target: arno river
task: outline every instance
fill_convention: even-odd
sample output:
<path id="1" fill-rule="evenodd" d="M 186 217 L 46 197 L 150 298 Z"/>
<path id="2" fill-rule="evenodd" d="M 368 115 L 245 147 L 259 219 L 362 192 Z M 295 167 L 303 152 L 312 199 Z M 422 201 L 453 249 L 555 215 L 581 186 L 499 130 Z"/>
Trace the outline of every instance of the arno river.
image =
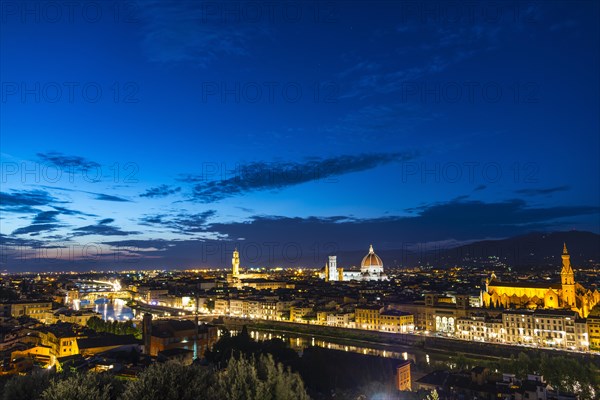
<path id="1" fill-rule="evenodd" d="M 118 299 L 115 299 L 114 301 L 101 304 L 95 304 L 90 308 L 94 311 L 101 314 L 103 320 L 110 321 L 115 320 L 119 321 L 123 321 L 133 319 L 135 315 L 135 311 L 130 308 L 126 306 L 126 301 Z"/>
<path id="2" fill-rule="evenodd" d="M 306 348 L 310 346 L 316 346 L 331 349 L 381 357 L 408 360 L 426 364 L 437 361 L 449 361 L 449 356 L 445 354 L 430 353 L 410 346 L 403 347 L 398 345 L 388 346 L 384 344 L 350 341 L 341 338 L 339 339 L 331 337 L 324 338 L 317 335 L 301 334 L 290 332 L 283 332 L 255 329 L 251 329 L 250 334 L 253 339 L 261 341 L 276 338 L 281 339 L 293 349 L 301 353 Z M 100 314 L 104 320 L 110 321 L 114 320 L 121 321 L 130 320 L 134 318 L 137 310 L 127 307 L 125 301 L 117 299 L 113 301 L 101 304 L 95 304 L 90 308 Z M 238 333 L 232 330 L 232 334 Z"/>
<path id="3" fill-rule="evenodd" d="M 351 341 L 345 344 L 343 338 L 338 341 L 333 338 L 321 338 L 318 336 L 262 330 L 250 329 L 249 331 L 250 335 L 253 339 L 261 341 L 276 338 L 281 339 L 293 349 L 300 353 L 306 348 L 310 346 L 316 346 L 336 350 L 352 352 L 367 355 L 423 362 L 428 364 L 435 361 L 447 361 L 449 357 L 437 354 L 430 354 L 411 347 L 406 346 L 406 351 L 399 350 L 400 346 L 392 346 L 395 348 L 386 350 L 384 345 L 379 345 L 366 343 L 362 344 L 355 343 Z M 231 334 L 238 334 L 234 330 Z"/>

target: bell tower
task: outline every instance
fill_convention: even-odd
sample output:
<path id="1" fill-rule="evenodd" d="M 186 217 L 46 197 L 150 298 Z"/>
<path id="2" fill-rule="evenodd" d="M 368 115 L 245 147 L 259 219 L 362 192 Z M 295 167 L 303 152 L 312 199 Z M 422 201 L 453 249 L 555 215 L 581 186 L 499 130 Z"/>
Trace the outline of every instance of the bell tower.
<path id="1" fill-rule="evenodd" d="M 237 249 L 238 248 L 236 248 L 233 253 L 232 262 L 232 276 L 235 278 L 239 278 L 239 268 L 240 264 L 239 253 Z"/>
<path id="2" fill-rule="evenodd" d="M 338 281 L 339 273 L 338 275 L 337 264 L 337 256 L 333 255 L 334 256 L 329 256 L 329 259 L 327 272 L 329 275 L 328 281 Z"/>
<path id="3" fill-rule="evenodd" d="M 563 305 L 566 307 L 576 307 L 575 296 L 575 289 L 574 272 L 571 266 L 570 260 L 570 256 L 565 243 L 563 248 L 562 259 L 561 281 L 562 287 L 562 295 Z"/>

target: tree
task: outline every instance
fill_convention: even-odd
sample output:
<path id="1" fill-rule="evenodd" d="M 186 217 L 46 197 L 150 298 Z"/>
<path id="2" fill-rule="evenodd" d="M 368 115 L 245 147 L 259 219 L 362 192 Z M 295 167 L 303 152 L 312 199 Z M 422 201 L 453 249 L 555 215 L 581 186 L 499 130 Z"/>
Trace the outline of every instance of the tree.
<path id="1" fill-rule="evenodd" d="M 186 366 L 173 362 L 153 365 L 143 372 L 136 381 L 130 382 L 122 396 L 122 400 L 194 400 L 198 399 L 209 400 L 309 400 L 300 376 L 284 368 L 282 364 L 275 363 L 271 356 L 264 356 L 247 358 L 240 355 L 230 359 L 225 370 L 208 370 L 195 366 Z"/>
<path id="2" fill-rule="evenodd" d="M 210 372 L 195 366 L 185 366 L 176 362 L 169 362 L 162 364 L 155 364 L 151 366 L 139 375 L 138 379 L 129 383 L 122 397 L 122 400 L 184 400 L 207 399 L 206 394 L 210 392 L 209 388 L 213 386 L 214 378 Z"/>
<path id="3" fill-rule="evenodd" d="M 439 400 L 439 394 L 438 394 L 436 389 L 433 389 L 431 393 L 428 395 L 426 400 Z"/>
<path id="4" fill-rule="evenodd" d="M 3 391 L 2 400 L 12 400 L 35 399 L 39 399 L 42 393 L 50 384 L 50 374 L 46 371 L 42 371 L 36 372 L 30 375 L 20 376 L 15 376 L 8 381 L 4 387 Z"/>
<path id="5" fill-rule="evenodd" d="M 91 329 L 97 332 L 105 332 L 120 335 L 134 335 L 137 339 L 141 339 L 142 335 L 141 328 L 134 326 L 133 321 L 118 322 L 120 321 L 107 322 L 95 316 L 89 319 L 86 325 Z"/>
<path id="6" fill-rule="evenodd" d="M 232 400 L 308 400 L 309 398 L 304 387 L 304 383 L 298 374 L 284 368 L 282 364 L 275 363 L 271 355 L 262 355 L 257 358 L 233 357 L 229 360 L 227 368 L 218 373 L 216 394 L 218 394 L 218 398 Z"/>
<path id="7" fill-rule="evenodd" d="M 55 380 L 50 385 L 41 395 L 41 400 L 117 400 L 123 389 L 123 385 L 111 375 L 107 374 L 85 373 L 78 373 L 61 380 Z"/>

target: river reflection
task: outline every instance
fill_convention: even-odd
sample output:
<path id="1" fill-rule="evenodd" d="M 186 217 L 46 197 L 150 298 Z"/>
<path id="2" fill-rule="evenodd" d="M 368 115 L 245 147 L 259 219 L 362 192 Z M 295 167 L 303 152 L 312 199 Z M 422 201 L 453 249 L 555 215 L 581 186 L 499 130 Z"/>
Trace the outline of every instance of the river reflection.
<path id="1" fill-rule="evenodd" d="M 283 340 L 291 348 L 300 353 L 307 347 L 313 346 L 374 356 L 407 360 L 411 360 L 415 362 L 424 362 L 427 364 L 435 360 L 429 354 L 411 349 L 407 351 L 395 351 L 374 347 L 337 343 L 329 339 L 323 339 L 318 337 L 293 334 L 272 332 L 256 330 L 250 330 L 249 333 L 252 338 L 259 341 L 270 340 L 275 338 Z M 234 336 L 238 331 L 231 331 Z"/>
<path id="2" fill-rule="evenodd" d="M 103 320 L 108 321 L 124 321 L 133 319 L 135 315 L 135 311 L 130 308 L 126 306 L 126 301 L 120 299 L 116 299 L 111 302 L 107 302 L 103 304 L 95 304 L 92 309 L 97 313 L 101 314 Z"/>

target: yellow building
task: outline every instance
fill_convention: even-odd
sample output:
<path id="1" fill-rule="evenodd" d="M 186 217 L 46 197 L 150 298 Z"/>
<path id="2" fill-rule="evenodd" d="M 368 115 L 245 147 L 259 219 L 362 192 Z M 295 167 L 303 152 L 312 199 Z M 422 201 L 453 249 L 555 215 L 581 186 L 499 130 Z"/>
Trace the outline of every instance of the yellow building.
<path id="1" fill-rule="evenodd" d="M 30 358 L 35 360 L 41 363 L 46 366 L 52 365 L 52 357 L 50 353 L 51 348 L 47 346 L 36 346 L 23 350 L 16 350 L 11 353 L 11 360 L 15 360 L 21 358 Z"/>
<path id="2" fill-rule="evenodd" d="M 414 323 L 416 328 L 422 331 L 437 332 L 442 332 L 451 334 L 455 332 L 456 328 L 456 322 L 458 318 L 465 317 L 470 314 L 470 310 L 469 295 L 459 294 L 451 298 L 432 293 L 426 293 L 424 301 L 418 301 L 411 303 L 405 303 L 391 304 L 390 307 L 394 309 L 406 312 L 413 315 Z"/>
<path id="3" fill-rule="evenodd" d="M 74 324 L 82 326 L 86 326 L 89 319 L 95 316 L 99 316 L 100 315 L 90 310 L 80 310 L 79 311 L 62 309 L 64 310 L 54 311 L 56 312 L 48 311 L 42 315 L 36 318 L 38 319 L 46 324 L 50 324 L 50 325 L 62 322 Z"/>
<path id="4" fill-rule="evenodd" d="M 484 307 L 522 308 L 533 309 L 568 309 L 578 312 L 581 317 L 585 318 L 596 304 L 600 304 L 600 293 L 597 289 L 592 291 L 575 282 L 574 273 L 570 261 L 570 257 L 565 243 L 563 250 L 562 259 L 561 282 L 553 283 L 538 283 L 500 282 L 493 273 L 490 279 L 486 281 L 486 290 L 482 294 L 482 303 Z"/>
<path id="5" fill-rule="evenodd" d="M 379 317 L 379 330 L 390 332 L 405 333 L 414 331 L 414 319 L 413 315 L 408 313 L 396 310 L 388 310 L 381 313 Z"/>
<path id="6" fill-rule="evenodd" d="M 73 330 L 73 326 L 70 324 L 60 324 L 41 328 L 38 332 L 40 339 L 40 345 L 50 348 L 49 354 L 52 359 L 51 365 L 52 363 L 53 365 L 57 358 L 79 354 L 79 349 L 77 343 L 77 338 L 83 337 Z"/>
<path id="7" fill-rule="evenodd" d="M 376 305 L 362 305 L 355 308 L 355 324 L 356 328 L 360 329 L 373 330 L 379 330 L 379 314 L 383 311 L 383 307 Z"/>
<path id="8" fill-rule="evenodd" d="M 30 317 L 38 319 L 42 318 L 45 313 L 51 311 L 52 307 L 52 302 L 48 301 L 17 301 L 13 302 L 5 303 L 0 304 L 0 316 L 9 317 L 14 317 L 16 318 L 24 316 Z"/>
<path id="9" fill-rule="evenodd" d="M 290 322 L 307 322 L 304 318 L 305 316 L 309 314 L 313 311 L 313 307 L 309 305 L 295 305 L 290 307 Z"/>
<path id="10" fill-rule="evenodd" d="M 595 315 L 587 317 L 587 329 L 589 345 L 590 350 L 600 351 L 600 315 Z"/>
<path id="11" fill-rule="evenodd" d="M 411 391 L 412 387 L 411 376 L 411 361 L 405 361 L 396 367 L 396 389 L 400 391 Z"/>
<path id="12" fill-rule="evenodd" d="M 388 332 L 405 333 L 414 331 L 414 316 L 409 313 L 397 310 L 385 310 L 381 307 L 376 305 L 372 306 L 368 305 L 360 306 L 355 309 L 355 328 L 362 329 L 384 331 Z"/>

